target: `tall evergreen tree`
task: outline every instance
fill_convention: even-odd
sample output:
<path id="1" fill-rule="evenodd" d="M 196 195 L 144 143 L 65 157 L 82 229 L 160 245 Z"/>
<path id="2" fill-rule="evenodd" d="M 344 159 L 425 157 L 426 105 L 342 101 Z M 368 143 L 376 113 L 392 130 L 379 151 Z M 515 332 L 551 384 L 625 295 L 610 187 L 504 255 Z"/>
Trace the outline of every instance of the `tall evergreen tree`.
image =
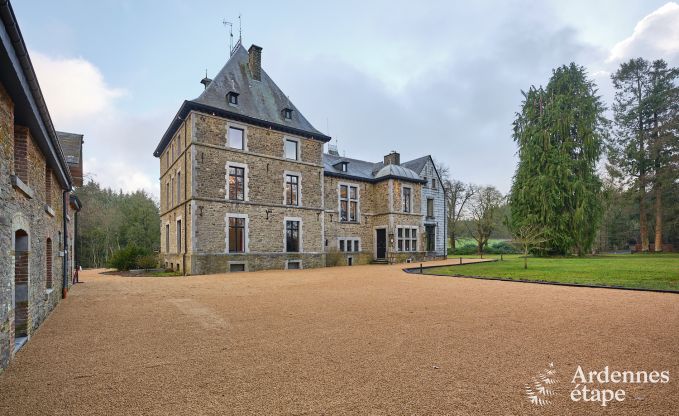
<path id="1" fill-rule="evenodd" d="M 572 63 L 555 69 L 546 88 L 531 87 L 524 95 L 521 112 L 517 114 L 514 124 L 514 139 L 517 143 L 519 160 L 510 195 L 511 215 L 510 226 L 514 230 L 530 225 L 542 230 L 545 242 L 541 252 L 548 254 L 566 254 L 572 252 L 582 255 L 591 249 L 602 214 L 601 195 L 601 181 L 596 173 L 596 165 L 601 155 L 607 122 L 603 116 L 604 107 L 596 93 L 596 86 L 587 76 L 584 67 Z"/>
<path id="2" fill-rule="evenodd" d="M 615 126 L 615 131 L 608 149 L 609 169 L 612 176 L 621 178 L 626 185 L 634 187 L 638 193 L 637 199 L 639 204 L 639 231 L 642 251 L 646 253 L 649 249 L 648 222 L 646 206 L 647 202 L 647 193 L 648 173 L 650 162 L 647 125 L 648 115 L 648 109 L 645 104 L 651 88 L 651 82 L 649 76 L 649 64 L 645 59 L 637 58 L 622 64 L 616 73 L 611 76 L 616 92 L 613 106 Z"/>
<path id="3" fill-rule="evenodd" d="M 665 60 L 655 60 L 650 66 L 651 91 L 648 100 L 650 132 L 649 147 L 653 170 L 654 224 L 655 235 L 654 242 L 654 251 L 658 252 L 662 251 L 664 214 L 663 203 L 664 190 L 669 188 L 678 177 L 679 157 L 679 90 L 677 83 L 679 72 L 678 68 L 669 68 Z"/>

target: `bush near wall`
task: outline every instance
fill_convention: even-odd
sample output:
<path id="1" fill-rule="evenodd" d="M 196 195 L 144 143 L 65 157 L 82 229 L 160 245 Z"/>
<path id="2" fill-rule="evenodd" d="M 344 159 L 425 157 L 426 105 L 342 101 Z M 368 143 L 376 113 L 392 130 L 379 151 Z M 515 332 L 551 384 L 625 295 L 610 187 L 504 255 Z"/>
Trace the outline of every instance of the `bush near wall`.
<path id="1" fill-rule="evenodd" d="M 156 256 L 151 253 L 148 249 L 142 248 L 135 245 L 130 245 L 113 253 L 109 261 L 108 266 L 116 269 L 120 271 L 127 271 L 133 269 L 149 269 L 156 268 L 158 264 L 158 260 Z"/>
<path id="2" fill-rule="evenodd" d="M 489 244 L 484 251 L 484 253 L 489 254 L 516 254 L 520 252 L 517 247 L 506 241 L 497 241 Z M 448 253 L 450 255 L 470 255 L 477 254 L 478 250 L 476 243 L 466 243 L 462 245 L 457 247 L 454 251 L 449 248 Z"/>

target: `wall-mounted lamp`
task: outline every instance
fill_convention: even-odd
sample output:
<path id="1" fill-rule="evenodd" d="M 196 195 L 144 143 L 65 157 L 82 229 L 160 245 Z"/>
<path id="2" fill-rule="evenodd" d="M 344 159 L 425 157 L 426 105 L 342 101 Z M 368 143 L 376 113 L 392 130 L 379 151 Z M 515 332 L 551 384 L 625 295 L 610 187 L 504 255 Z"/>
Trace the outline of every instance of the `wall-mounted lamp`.
<path id="1" fill-rule="evenodd" d="M 205 207 L 201 206 L 198 206 L 198 213 L 201 218 L 203 215 L 203 208 Z"/>
<path id="2" fill-rule="evenodd" d="M 266 209 L 265 211 L 266 215 L 266 219 L 269 220 L 269 213 L 270 215 L 273 211 L 269 209 Z"/>

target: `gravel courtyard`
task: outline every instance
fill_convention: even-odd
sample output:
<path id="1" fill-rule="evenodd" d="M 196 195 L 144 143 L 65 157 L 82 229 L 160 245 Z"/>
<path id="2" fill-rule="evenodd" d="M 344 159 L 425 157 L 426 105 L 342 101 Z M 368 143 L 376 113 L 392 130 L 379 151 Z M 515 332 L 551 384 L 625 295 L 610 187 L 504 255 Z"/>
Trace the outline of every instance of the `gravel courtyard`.
<path id="1" fill-rule="evenodd" d="M 357 266 L 311 270 L 263 272 L 183 278 L 107 276 L 91 270 L 82 274 L 83 283 L 76 286 L 0 377 L 0 415 L 45 415 L 362 414 L 580 414 L 679 415 L 679 295 L 600 289 L 591 289 L 404 274 L 399 266 Z M 609 384 L 592 386 L 626 390 L 626 400 L 606 405 L 570 401 L 573 373 L 579 364 L 585 370 L 670 370 L 669 384 Z M 542 407 L 529 403 L 523 387 L 552 361 L 559 381 L 553 385 L 557 395 Z"/>

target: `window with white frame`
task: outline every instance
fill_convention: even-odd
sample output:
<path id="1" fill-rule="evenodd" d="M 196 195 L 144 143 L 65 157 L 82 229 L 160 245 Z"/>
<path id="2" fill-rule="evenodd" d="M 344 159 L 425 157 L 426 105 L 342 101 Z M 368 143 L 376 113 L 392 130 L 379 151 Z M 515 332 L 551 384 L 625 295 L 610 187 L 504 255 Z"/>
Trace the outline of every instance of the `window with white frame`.
<path id="1" fill-rule="evenodd" d="M 284 150 L 284 156 L 286 159 L 297 160 L 299 159 L 299 141 L 292 139 L 285 139 Z"/>
<path id="2" fill-rule="evenodd" d="M 165 253 L 169 253 L 170 239 L 170 225 L 168 222 L 165 226 Z"/>
<path id="3" fill-rule="evenodd" d="M 246 229 L 245 222 L 246 224 L 245 218 L 239 217 L 229 217 L 229 235 L 229 253 L 241 253 L 245 252 L 245 227 Z"/>
<path id="4" fill-rule="evenodd" d="M 229 126 L 228 131 L 228 143 L 229 147 L 236 149 L 244 150 L 245 138 L 245 132 L 243 128 L 233 127 L 235 126 Z"/>
<path id="5" fill-rule="evenodd" d="M 182 233 L 181 231 L 182 221 L 183 220 L 179 219 L 176 222 L 176 243 L 177 253 L 181 253 L 182 247 Z"/>
<path id="6" fill-rule="evenodd" d="M 397 227 L 397 251 L 402 252 L 412 252 L 417 251 L 417 227 Z"/>
<path id="7" fill-rule="evenodd" d="M 360 239 L 353 237 L 343 237 L 338 239 L 338 247 L 339 251 L 344 252 L 360 252 Z"/>
<path id="8" fill-rule="evenodd" d="M 358 187 L 356 186 L 340 184 L 339 191 L 340 217 L 340 221 L 345 222 L 358 222 Z"/>
<path id="9" fill-rule="evenodd" d="M 432 183 L 431 185 L 432 189 L 437 189 L 437 180 L 434 178 L 432 178 Z"/>
<path id="10" fill-rule="evenodd" d="M 285 193 L 285 204 L 295 206 L 299 205 L 299 188 L 300 184 L 298 175 L 290 174 L 286 174 L 285 179 L 286 184 Z"/>
<path id="11" fill-rule="evenodd" d="M 300 221 L 296 220 L 286 220 L 285 225 L 285 238 L 286 252 L 300 252 Z"/>
<path id="12" fill-rule="evenodd" d="M 427 205 L 426 207 L 427 217 L 431 218 L 434 217 L 434 202 L 433 198 L 427 198 Z"/>
<path id="13" fill-rule="evenodd" d="M 402 187 L 402 201 L 403 203 L 402 208 L 402 212 L 406 213 L 410 213 L 411 212 L 412 204 L 412 192 L 410 187 L 404 187 L 406 186 Z"/>
<path id="14" fill-rule="evenodd" d="M 229 165 L 228 170 L 228 199 L 232 200 L 245 201 L 245 168 L 241 166 L 233 166 Z"/>

